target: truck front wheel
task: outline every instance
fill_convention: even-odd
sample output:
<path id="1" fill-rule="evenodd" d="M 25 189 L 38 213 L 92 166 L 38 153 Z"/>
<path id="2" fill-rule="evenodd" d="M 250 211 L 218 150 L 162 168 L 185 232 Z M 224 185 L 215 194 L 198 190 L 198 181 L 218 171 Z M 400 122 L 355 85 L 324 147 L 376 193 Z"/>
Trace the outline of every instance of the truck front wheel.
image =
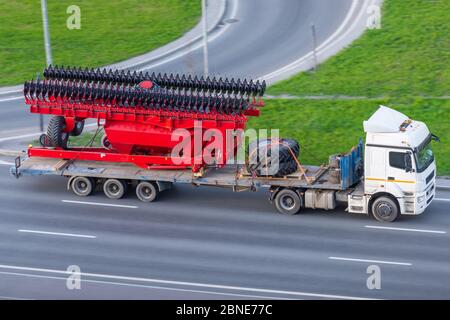
<path id="1" fill-rule="evenodd" d="M 300 211 L 301 207 L 301 198 L 298 193 L 291 189 L 283 189 L 279 191 L 275 197 L 275 205 L 277 209 L 280 213 L 292 215 L 296 214 Z"/>
<path id="2" fill-rule="evenodd" d="M 399 213 L 398 207 L 396 202 L 390 198 L 382 196 L 373 201 L 371 208 L 371 211 L 375 219 L 381 222 L 391 222 L 395 221 L 398 217 Z"/>

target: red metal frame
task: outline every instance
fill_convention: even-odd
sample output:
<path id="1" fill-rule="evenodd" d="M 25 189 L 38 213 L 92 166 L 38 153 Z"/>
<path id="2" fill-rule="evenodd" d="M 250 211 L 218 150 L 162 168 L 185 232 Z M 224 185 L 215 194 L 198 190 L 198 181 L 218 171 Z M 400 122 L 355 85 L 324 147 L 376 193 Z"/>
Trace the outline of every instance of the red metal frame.
<path id="1" fill-rule="evenodd" d="M 226 137 L 226 130 L 244 129 L 249 116 L 259 116 L 260 110 L 256 108 L 263 106 L 262 100 L 254 100 L 251 108 L 247 109 L 243 114 L 224 114 L 215 112 L 205 113 L 148 109 L 138 106 L 128 108 L 115 106 L 113 101 L 107 104 L 100 100 L 90 103 L 73 102 L 65 98 L 32 99 L 25 96 L 26 103 L 30 105 L 30 112 L 35 113 L 64 116 L 66 121 L 65 133 L 72 131 L 77 121 L 89 118 L 97 119 L 97 123 L 104 119 L 104 128 L 109 140 L 112 144 L 113 150 L 101 148 L 73 148 L 66 150 L 59 148 L 29 148 L 28 153 L 29 157 L 43 157 L 84 160 L 133 163 L 138 166 L 147 169 L 184 169 L 190 167 L 195 173 L 204 165 L 202 161 L 199 165 L 197 158 L 193 153 L 182 158 L 174 158 L 167 156 L 179 141 L 172 141 L 172 135 L 175 129 L 186 129 L 193 136 L 198 123 L 201 122 L 202 137 L 205 130 L 210 129 L 217 129 Z M 225 152 L 219 152 L 218 159 L 219 165 L 224 165 L 230 155 Z M 189 164 L 175 165 L 176 160 Z M 222 149 L 227 151 L 225 137 Z"/>
<path id="2" fill-rule="evenodd" d="M 183 169 L 193 167 L 190 165 L 173 165 L 173 160 L 182 161 L 190 161 L 191 157 L 179 157 L 175 159 L 171 157 L 161 156 L 156 156 L 138 155 L 117 153 L 113 151 L 102 148 L 93 147 L 73 148 L 67 150 L 59 148 L 29 147 L 27 153 L 29 157 L 35 157 L 54 158 L 70 160 L 102 161 L 107 162 L 132 163 L 144 169 Z"/>

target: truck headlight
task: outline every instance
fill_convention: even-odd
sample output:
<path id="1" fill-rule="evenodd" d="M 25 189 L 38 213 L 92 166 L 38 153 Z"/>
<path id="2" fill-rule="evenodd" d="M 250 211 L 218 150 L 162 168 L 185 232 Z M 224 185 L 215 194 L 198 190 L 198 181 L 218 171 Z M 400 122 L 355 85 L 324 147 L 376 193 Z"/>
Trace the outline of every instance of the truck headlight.
<path id="1" fill-rule="evenodd" d="M 426 196 L 424 194 L 423 196 L 419 196 L 417 199 L 418 203 L 420 203 L 424 201 Z"/>

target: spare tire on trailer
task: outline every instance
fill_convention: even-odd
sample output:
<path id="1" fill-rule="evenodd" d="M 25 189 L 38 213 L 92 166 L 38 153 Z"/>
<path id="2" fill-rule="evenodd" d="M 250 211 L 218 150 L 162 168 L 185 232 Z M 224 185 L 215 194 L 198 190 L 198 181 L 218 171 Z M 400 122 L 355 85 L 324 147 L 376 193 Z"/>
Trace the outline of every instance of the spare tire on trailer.
<path id="1" fill-rule="evenodd" d="M 67 149 L 69 134 L 70 133 L 64 132 L 66 125 L 65 118 L 62 116 L 53 116 L 50 120 L 48 124 L 47 131 L 47 136 L 52 147 L 60 147 L 64 149 Z"/>
<path id="2" fill-rule="evenodd" d="M 254 173 L 258 176 L 274 176 L 276 177 L 285 176 L 297 171 L 298 167 L 297 158 L 300 152 L 300 147 L 297 141 L 292 139 L 281 139 L 277 140 L 273 139 L 265 139 L 261 140 L 255 140 L 250 143 L 248 149 L 248 155 L 247 170 L 252 173 Z M 278 147 L 278 152 L 276 152 L 276 147 Z M 276 163 L 278 163 L 278 168 L 276 167 Z"/>

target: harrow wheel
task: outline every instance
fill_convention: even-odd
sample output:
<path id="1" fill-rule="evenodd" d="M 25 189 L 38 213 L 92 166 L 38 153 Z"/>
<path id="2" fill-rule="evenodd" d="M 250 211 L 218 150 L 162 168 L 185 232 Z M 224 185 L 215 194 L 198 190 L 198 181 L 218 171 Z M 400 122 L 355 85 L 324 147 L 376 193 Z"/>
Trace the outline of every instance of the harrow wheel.
<path id="1" fill-rule="evenodd" d="M 47 129 L 47 136 L 52 147 L 60 147 L 67 150 L 67 146 L 69 135 L 67 132 L 63 132 L 66 126 L 65 120 L 63 116 L 53 116 L 50 120 Z"/>
<path id="2" fill-rule="evenodd" d="M 108 179 L 103 185 L 103 190 L 106 196 L 111 199 L 119 199 L 123 197 L 126 194 L 127 190 L 127 184 L 125 181 L 116 179 Z"/>
<path id="3" fill-rule="evenodd" d="M 51 144 L 47 135 L 45 134 L 41 134 L 39 138 L 39 143 L 40 141 L 41 146 L 46 147 L 51 146 Z"/>
<path id="4" fill-rule="evenodd" d="M 142 181 L 137 185 L 136 190 L 136 194 L 139 200 L 143 201 L 144 202 L 150 202 L 154 201 L 159 193 L 158 186 L 152 182 Z"/>
<path id="5" fill-rule="evenodd" d="M 94 191 L 95 187 L 95 180 L 91 178 L 79 176 L 73 179 L 71 183 L 71 187 L 74 193 L 79 196 L 87 196 L 91 194 Z"/>
<path id="6" fill-rule="evenodd" d="M 111 149 L 112 147 L 112 146 L 108 139 L 106 134 L 102 136 L 101 140 L 101 144 L 103 148 L 107 149 Z"/>
<path id="7" fill-rule="evenodd" d="M 79 121 L 77 121 L 75 122 L 75 126 L 73 130 L 70 133 L 71 136 L 79 136 L 82 132 L 84 128 L 85 121 L 83 120 Z"/>

